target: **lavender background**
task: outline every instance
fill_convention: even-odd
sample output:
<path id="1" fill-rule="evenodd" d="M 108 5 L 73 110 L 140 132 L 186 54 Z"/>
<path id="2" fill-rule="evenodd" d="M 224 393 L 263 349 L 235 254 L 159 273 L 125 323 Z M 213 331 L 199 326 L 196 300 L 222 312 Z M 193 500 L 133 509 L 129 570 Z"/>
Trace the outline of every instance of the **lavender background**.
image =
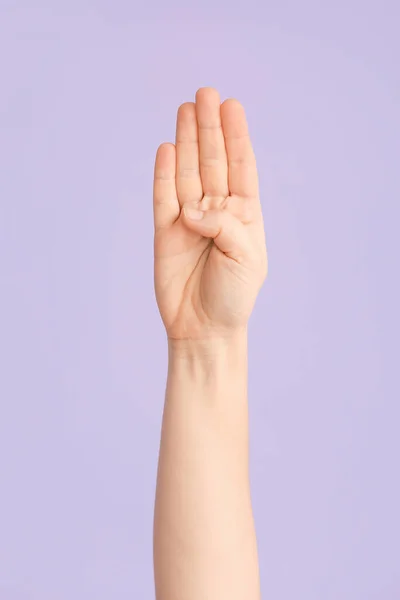
<path id="1" fill-rule="evenodd" d="M 231 2 L 131 2 L 120 0 L 0 1 L 0 241 L 1 245 L 0 382 L 0 600 L 154 599 L 152 565 L 152 523 L 156 468 L 166 367 L 165 339 L 152 292 L 152 174 L 154 153 L 159 142 L 173 140 L 176 108 L 204 84 L 218 87 L 223 98 L 236 95 L 246 107 L 258 159 L 270 257 L 270 274 L 251 323 L 250 384 L 252 489 L 259 542 L 263 597 L 278 600 L 394 600 L 400 598 L 399 286 L 400 47 L 397 28 L 400 10 L 397 2 L 349 0 L 326 2 L 292 0 L 235 4 Z"/>

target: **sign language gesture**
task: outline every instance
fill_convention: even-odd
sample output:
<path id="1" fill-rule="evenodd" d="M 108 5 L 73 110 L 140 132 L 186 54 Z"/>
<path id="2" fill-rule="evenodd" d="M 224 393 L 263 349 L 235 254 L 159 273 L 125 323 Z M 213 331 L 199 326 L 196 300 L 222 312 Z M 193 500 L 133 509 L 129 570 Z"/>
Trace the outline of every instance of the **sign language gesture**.
<path id="1" fill-rule="evenodd" d="M 155 265 L 155 289 L 158 306 L 170 340 L 203 340 L 230 336 L 240 330 L 245 329 L 259 290 L 267 274 L 267 258 L 264 229 L 259 193 L 256 162 L 249 135 L 245 112 L 238 100 L 228 99 L 221 104 L 218 92 L 211 88 L 202 88 L 197 91 L 195 102 L 183 103 L 178 109 L 175 144 L 163 142 L 156 154 L 154 181 Z"/>

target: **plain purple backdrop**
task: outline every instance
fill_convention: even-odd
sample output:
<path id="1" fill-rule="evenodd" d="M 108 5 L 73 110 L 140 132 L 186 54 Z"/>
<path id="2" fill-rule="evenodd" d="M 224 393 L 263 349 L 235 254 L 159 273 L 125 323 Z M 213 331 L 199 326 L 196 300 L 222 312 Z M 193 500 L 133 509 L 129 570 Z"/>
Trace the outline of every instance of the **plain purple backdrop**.
<path id="1" fill-rule="evenodd" d="M 153 293 L 152 252 L 152 179 L 154 154 L 159 142 L 173 140 L 177 107 L 203 85 L 218 87 L 222 97 L 236 96 L 246 107 L 259 167 L 270 260 L 270 276 L 261 294 L 250 326 L 251 477 L 260 556 L 263 597 L 280 600 L 395 600 L 400 598 L 400 504 L 399 267 L 400 135 L 399 6 L 397 2 L 292 0 L 255 3 L 205 2 L 52 1 L 0 1 L 0 220 L 1 263 L 0 364 L 0 600 L 153 599 L 152 526 L 156 471 L 166 368 L 166 344 Z"/>

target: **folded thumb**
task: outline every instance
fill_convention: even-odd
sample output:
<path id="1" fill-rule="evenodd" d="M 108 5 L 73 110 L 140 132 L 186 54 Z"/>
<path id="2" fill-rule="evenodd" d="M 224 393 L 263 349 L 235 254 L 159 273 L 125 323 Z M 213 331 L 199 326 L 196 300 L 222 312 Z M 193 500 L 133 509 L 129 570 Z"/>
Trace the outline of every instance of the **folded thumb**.
<path id="1" fill-rule="evenodd" d="M 248 234 L 244 224 L 226 210 L 214 210 L 214 209 L 203 211 L 195 209 L 191 207 L 184 207 L 183 212 L 186 225 L 192 230 L 207 238 L 212 238 L 217 247 L 224 253 L 231 258 L 238 261 L 247 255 L 249 243 Z"/>

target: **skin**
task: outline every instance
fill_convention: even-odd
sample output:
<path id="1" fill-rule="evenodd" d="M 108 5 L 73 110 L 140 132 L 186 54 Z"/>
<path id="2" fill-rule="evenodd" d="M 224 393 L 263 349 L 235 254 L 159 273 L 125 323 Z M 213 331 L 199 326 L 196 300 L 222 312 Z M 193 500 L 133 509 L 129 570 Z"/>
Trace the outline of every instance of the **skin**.
<path id="1" fill-rule="evenodd" d="M 257 548 L 251 503 L 248 464 L 247 341 L 247 324 L 259 291 L 267 274 L 267 256 L 256 163 L 243 107 L 237 100 L 229 99 L 221 103 L 219 93 L 210 87 L 197 90 L 195 101 L 182 104 L 178 109 L 175 144 L 165 143 L 158 148 L 155 164 L 154 185 L 154 222 L 155 290 L 160 313 L 167 332 L 169 357 L 167 386 L 161 438 L 154 520 L 154 569 L 157 600 L 260 600 Z"/>

